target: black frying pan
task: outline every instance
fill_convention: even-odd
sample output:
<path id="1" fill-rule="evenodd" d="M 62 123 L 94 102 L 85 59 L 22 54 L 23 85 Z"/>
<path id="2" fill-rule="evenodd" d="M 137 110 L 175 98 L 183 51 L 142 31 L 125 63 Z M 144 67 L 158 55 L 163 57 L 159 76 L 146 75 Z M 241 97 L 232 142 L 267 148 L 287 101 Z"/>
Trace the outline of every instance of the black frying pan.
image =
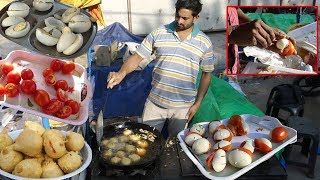
<path id="1" fill-rule="evenodd" d="M 148 130 L 149 131 L 156 135 L 155 141 L 153 142 L 148 141 L 149 145 L 147 150 L 147 154 L 145 156 L 141 157 L 141 160 L 137 163 L 126 166 L 124 165 L 112 164 L 109 159 L 104 158 L 103 153 L 104 149 L 103 147 L 99 145 L 100 157 L 102 160 L 105 166 L 110 167 L 117 169 L 129 170 L 133 169 L 137 169 L 144 168 L 150 165 L 160 156 L 163 151 L 164 147 L 164 139 L 161 133 L 156 129 L 150 126 L 145 124 L 128 121 L 124 121 L 126 122 L 117 122 L 111 123 L 105 126 L 103 130 L 103 136 L 102 140 L 105 139 L 115 137 L 121 135 L 126 128 L 131 130 L 135 133 L 140 133 L 139 130 L 140 129 Z"/>

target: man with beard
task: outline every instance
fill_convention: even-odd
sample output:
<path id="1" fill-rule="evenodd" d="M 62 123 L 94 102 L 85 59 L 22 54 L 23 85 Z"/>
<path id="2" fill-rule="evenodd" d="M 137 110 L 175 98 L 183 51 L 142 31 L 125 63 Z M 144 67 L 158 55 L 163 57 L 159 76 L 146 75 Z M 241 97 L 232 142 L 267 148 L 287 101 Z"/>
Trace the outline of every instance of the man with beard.
<path id="1" fill-rule="evenodd" d="M 142 118 L 143 123 L 147 124 L 156 128 L 161 131 L 167 118 L 168 120 L 168 129 L 169 135 L 174 136 L 183 129 L 186 123 L 189 122 L 197 111 L 209 87 L 211 79 L 211 74 L 214 68 L 213 63 L 214 58 L 212 44 L 210 40 L 204 33 L 200 31 L 198 26 L 194 24 L 199 18 L 199 14 L 202 8 L 201 0 L 178 0 L 175 5 L 176 10 L 175 21 L 157 29 L 150 33 L 143 41 L 136 53 L 129 57 L 118 72 L 110 72 L 107 81 L 108 81 L 107 88 L 112 88 L 121 82 L 127 74 L 135 70 L 143 59 L 149 57 L 154 51 L 156 54 L 156 59 L 153 60 L 155 64 L 152 80 L 152 89 L 146 101 Z M 202 70 L 201 78 L 198 90 L 196 88 L 196 83 L 199 69 Z"/>

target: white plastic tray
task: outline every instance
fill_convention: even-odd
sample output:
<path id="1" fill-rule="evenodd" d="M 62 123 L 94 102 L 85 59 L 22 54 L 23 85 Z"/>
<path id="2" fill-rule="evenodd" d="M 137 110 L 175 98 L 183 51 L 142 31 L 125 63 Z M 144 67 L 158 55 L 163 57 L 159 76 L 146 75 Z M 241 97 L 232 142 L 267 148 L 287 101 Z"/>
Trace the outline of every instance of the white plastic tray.
<path id="1" fill-rule="evenodd" d="M 192 153 L 189 149 L 184 140 L 186 133 L 188 133 L 189 129 L 185 129 L 178 134 L 178 138 L 180 142 L 180 145 L 187 155 L 193 162 L 198 168 L 204 176 L 210 179 L 224 180 L 228 180 L 235 179 L 244 174 L 256 166 L 272 157 L 274 154 L 286 146 L 293 143 L 297 141 L 297 131 L 289 127 L 283 125 L 275 118 L 269 116 L 259 117 L 253 115 L 245 114 L 240 116 L 249 124 L 250 130 L 247 136 L 234 136 L 231 142 L 233 146 L 232 145 L 232 149 L 238 147 L 244 140 L 251 139 L 260 138 L 264 137 L 265 138 L 270 139 L 269 133 L 273 128 L 277 127 L 282 126 L 286 128 L 288 132 L 288 136 L 285 140 L 280 143 L 272 143 L 273 150 L 266 154 L 262 154 L 256 151 L 254 153 L 254 159 L 252 163 L 244 168 L 240 169 L 234 167 L 228 163 L 225 169 L 219 173 L 209 169 L 206 164 L 206 158 L 210 155 L 213 150 L 211 149 L 210 153 L 205 154 L 197 156 Z M 209 122 L 198 123 L 206 126 L 206 133 L 205 137 L 214 145 L 213 139 L 209 136 L 208 131 L 208 126 Z M 222 120 L 223 124 L 227 124 L 229 119 Z"/>
<path id="2" fill-rule="evenodd" d="M 43 113 L 40 106 L 35 103 L 32 95 L 28 95 L 21 93 L 17 96 L 13 98 L 8 98 L 4 96 L 0 98 L 0 104 L 15 109 L 32 114 L 65 123 L 75 125 L 81 125 L 87 120 L 88 116 L 88 108 L 89 102 L 92 97 L 92 88 L 91 84 L 87 78 L 87 73 L 85 68 L 79 64 L 75 63 L 75 72 L 71 75 L 65 75 L 61 72 L 55 72 L 56 79 L 61 80 L 63 79 L 67 81 L 69 86 L 74 88 L 74 91 L 72 93 L 68 92 L 68 96 L 73 99 L 80 103 L 80 110 L 76 115 L 72 115 L 66 119 L 62 119 L 54 116 Z M 47 86 L 44 79 L 42 73 L 44 69 L 50 66 L 50 62 L 55 58 L 50 58 L 46 56 L 41 55 L 19 50 L 20 51 L 13 51 L 9 53 L 6 59 L 0 61 L 0 65 L 5 63 L 9 63 L 13 64 L 15 70 L 19 72 L 23 69 L 28 68 L 32 69 L 34 76 L 33 80 L 35 81 L 38 89 L 42 89 L 46 90 L 51 98 L 56 98 L 56 93 L 55 89 L 51 86 Z M 81 93 L 83 85 L 86 85 L 87 89 L 87 94 L 84 100 L 81 102 Z M 6 76 L 2 76 L 0 79 L 0 84 L 6 85 Z M 29 107 L 28 98 L 33 105 L 32 107 Z"/>
<path id="3" fill-rule="evenodd" d="M 92 158 L 92 151 L 89 145 L 85 142 L 85 144 L 84 146 L 80 152 L 82 159 L 82 164 L 80 168 L 75 171 L 72 172 L 56 178 L 41 178 L 41 180 L 57 180 L 66 179 L 74 176 L 80 173 L 85 170 L 90 165 Z M 11 179 L 24 180 L 32 180 L 32 178 L 25 178 L 18 176 L 12 174 L 4 171 L 0 169 L 0 174 Z M 16 139 L 23 130 L 21 129 L 22 130 L 13 131 L 8 133 L 10 137 L 14 140 Z M 67 132 L 63 131 L 62 132 L 63 134 L 67 134 Z M 0 178 L 1 180 L 1 176 L 0 175 Z"/>

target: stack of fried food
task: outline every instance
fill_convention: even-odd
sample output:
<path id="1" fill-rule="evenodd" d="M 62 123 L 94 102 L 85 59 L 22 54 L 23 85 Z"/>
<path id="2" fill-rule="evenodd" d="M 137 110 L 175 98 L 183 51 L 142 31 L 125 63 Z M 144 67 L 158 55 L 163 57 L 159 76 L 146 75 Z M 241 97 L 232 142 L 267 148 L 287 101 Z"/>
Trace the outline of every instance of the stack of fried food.
<path id="1" fill-rule="evenodd" d="M 61 131 L 53 129 L 44 129 L 40 124 L 30 121 L 26 121 L 24 129 L 14 141 L 5 130 L 0 133 L 0 167 L 2 170 L 13 174 L 13 175 L 30 178 L 49 178 L 62 176 L 78 169 L 82 163 L 82 158 L 79 153 L 85 143 L 82 135 L 74 132 L 66 133 L 62 133 Z"/>

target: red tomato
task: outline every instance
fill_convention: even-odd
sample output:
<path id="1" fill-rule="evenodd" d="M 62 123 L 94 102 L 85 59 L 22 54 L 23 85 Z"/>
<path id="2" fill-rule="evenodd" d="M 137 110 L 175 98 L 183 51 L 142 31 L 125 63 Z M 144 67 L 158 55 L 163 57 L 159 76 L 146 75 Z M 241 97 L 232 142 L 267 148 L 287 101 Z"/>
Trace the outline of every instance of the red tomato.
<path id="1" fill-rule="evenodd" d="M 1 84 L 0 85 L 0 96 L 3 96 L 6 92 L 6 91 L 5 87 Z"/>
<path id="2" fill-rule="evenodd" d="M 55 85 L 56 86 L 54 86 L 57 91 L 59 88 L 65 91 L 68 91 L 69 86 L 68 85 L 67 81 L 63 80 L 58 80 Z"/>
<path id="3" fill-rule="evenodd" d="M 43 72 L 43 76 L 45 77 L 51 74 L 54 74 L 53 70 L 50 68 L 46 68 Z"/>
<path id="4" fill-rule="evenodd" d="M 6 91 L 6 95 L 9 97 L 16 97 L 19 93 L 19 85 L 12 83 L 8 83 L 5 87 Z"/>
<path id="5" fill-rule="evenodd" d="M 12 83 L 19 84 L 21 79 L 20 73 L 16 71 L 12 70 L 14 71 L 10 71 L 7 75 L 7 83 Z"/>
<path id="6" fill-rule="evenodd" d="M 35 91 L 34 96 L 34 100 L 36 103 L 37 104 L 42 107 L 46 106 L 48 103 L 49 105 L 50 99 L 49 95 L 45 90 L 39 89 Z"/>
<path id="7" fill-rule="evenodd" d="M 32 80 L 23 80 L 21 84 L 21 91 L 26 94 L 33 94 L 36 90 L 36 83 Z"/>
<path id="8" fill-rule="evenodd" d="M 70 74 L 75 70 L 75 66 L 74 62 L 70 61 L 67 62 L 62 65 L 62 72 L 65 74 Z"/>
<path id="9" fill-rule="evenodd" d="M 271 139 L 272 141 L 277 143 L 282 141 L 287 138 L 288 133 L 286 129 L 287 128 L 281 127 L 277 127 L 273 129 L 270 134 L 271 135 Z"/>
<path id="10" fill-rule="evenodd" d="M 6 63 L 1 65 L 1 70 L 4 75 L 6 75 L 15 68 L 14 67 L 12 64 Z"/>
<path id="11" fill-rule="evenodd" d="M 283 56 L 288 56 L 294 54 L 295 50 L 294 46 L 290 40 L 289 43 L 287 47 L 285 48 L 281 54 Z"/>
<path id="12" fill-rule="evenodd" d="M 66 105 L 64 107 L 58 111 L 55 115 L 60 118 L 64 119 L 70 116 L 72 112 L 72 108 L 70 106 Z"/>
<path id="13" fill-rule="evenodd" d="M 63 102 L 65 102 L 69 99 L 68 98 L 67 92 L 59 88 L 56 92 L 56 95 L 58 99 L 59 100 Z"/>
<path id="14" fill-rule="evenodd" d="M 56 99 L 51 99 L 48 105 L 47 105 L 43 107 L 42 106 L 42 111 L 47 114 L 53 114 L 59 111 L 63 106 L 63 102 L 60 101 Z"/>
<path id="15" fill-rule="evenodd" d="M 50 86 L 54 86 L 56 83 L 56 78 L 54 74 L 50 74 L 46 76 L 45 75 L 45 80 L 46 84 Z"/>
<path id="16" fill-rule="evenodd" d="M 34 75 L 33 71 L 31 69 L 27 68 L 25 70 L 24 68 L 21 72 L 21 78 L 24 80 L 29 80 L 33 79 Z"/>
<path id="17" fill-rule="evenodd" d="M 51 61 L 50 66 L 51 69 L 56 72 L 60 70 L 62 66 L 62 62 L 59 60 L 57 59 L 55 59 Z"/>
<path id="18" fill-rule="evenodd" d="M 65 102 L 65 105 L 67 105 L 71 107 L 72 109 L 72 114 L 77 114 L 79 112 L 80 108 L 80 107 L 79 103 L 73 100 L 69 100 Z"/>

